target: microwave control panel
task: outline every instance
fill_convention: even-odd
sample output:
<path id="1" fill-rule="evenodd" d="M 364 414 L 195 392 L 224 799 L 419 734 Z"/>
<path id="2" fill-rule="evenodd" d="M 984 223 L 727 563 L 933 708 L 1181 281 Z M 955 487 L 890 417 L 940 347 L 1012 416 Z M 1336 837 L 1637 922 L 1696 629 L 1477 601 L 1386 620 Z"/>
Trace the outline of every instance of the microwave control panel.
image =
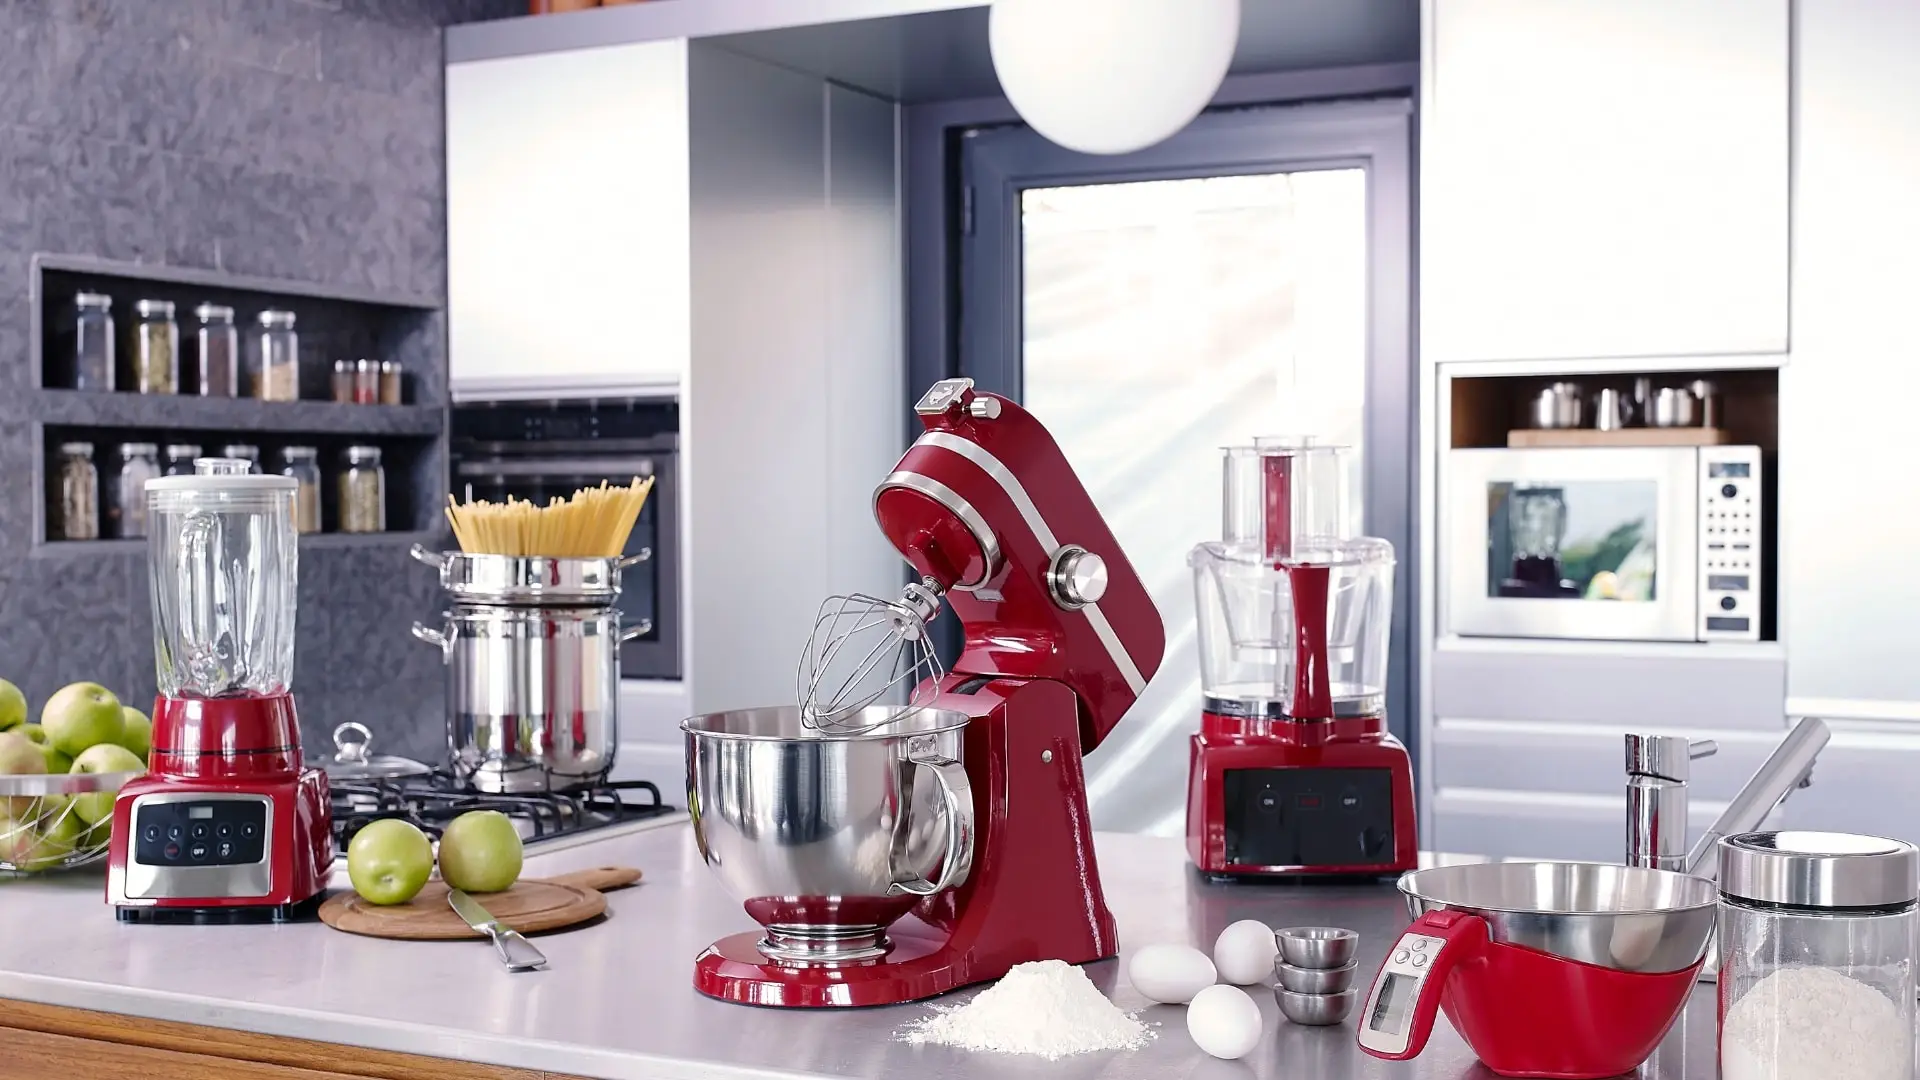
<path id="1" fill-rule="evenodd" d="M 1760 636 L 1763 541 L 1762 464 L 1759 446 L 1710 446 L 1700 449 L 1699 506 L 1700 593 L 1698 638 L 1703 641 L 1726 640 L 1756 641 Z"/>

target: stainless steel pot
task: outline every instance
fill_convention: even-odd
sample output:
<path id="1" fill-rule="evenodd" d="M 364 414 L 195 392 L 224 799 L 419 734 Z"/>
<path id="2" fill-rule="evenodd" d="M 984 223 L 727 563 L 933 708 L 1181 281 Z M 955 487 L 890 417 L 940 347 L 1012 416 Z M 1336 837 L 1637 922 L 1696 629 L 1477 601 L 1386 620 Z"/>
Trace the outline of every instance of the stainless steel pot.
<path id="1" fill-rule="evenodd" d="M 1579 962 L 1631 972 L 1664 973 L 1687 969 L 1702 958 L 1716 922 L 1717 889 L 1708 879 L 1664 870 L 1593 863 L 1536 862 L 1468 864 L 1413 871 L 1398 882 L 1414 919 L 1433 910 L 1459 910 L 1483 917 L 1493 940 L 1541 951 Z"/>
<path id="2" fill-rule="evenodd" d="M 440 584 L 456 603 L 511 605 L 611 605 L 619 596 L 621 571 L 651 557 L 650 548 L 621 558 L 557 558 L 434 552 L 416 543 L 409 552 L 414 559 L 439 570 Z"/>
<path id="3" fill-rule="evenodd" d="M 481 791 L 517 794 L 602 780 L 614 762 L 618 740 L 619 645 L 650 630 L 647 624 L 622 629 L 619 611 L 607 607 L 517 607 L 502 605 L 459 605 L 446 615 L 444 629 L 436 630 L 415 623 L 413 636 L 441 648 L 447 666 L 449 745 L 454 770 Z"/>
<path id="4" fill-rule="evenodd" d="M 1628 393 L 1616 387 L 1601 388 L 1596 397 L 1593 423 L 1594 429 L 1606 431 L 1619 430 L 1630 426 L 1635 418 L 1635 407 Z"/>
<path id="5" fill-rule="evenodd" d="M 1541 429 L 1556 429 L 1577 428 L 1583 426 L 1585 413 L 1586 397 L 1584 390 L 1577 384 L 1566 382 L 1557 382 L 1540 390 L 1530 404 L 1530 426 Z"/>
<path id="6" fill-rule="evenodd" d="M 775 961 L 803 963 L 855 962 L 883 955 L 890 949 L 884 930 L 924 897 L 965 883 L 974 855 L 974 801 L 961 757 L 967 715 L 943 710 L 921 710 L 865 734 L 827 734 L 805 726 L 796 706 L 731 711 L 684 720 L 689 768 L 689 802 L 698 850 L 751 916 L 768 930 L 759 951 Z M 873 720 L 883 720 L 889 706 L 872 706 Z"/>
<path id="7" fill-rule="evenodd" d="M 1684 387 L 1662 387 L 1655 393 L 1647 421 L 1649 426 L 1663 428 L 1693 427 L 1698 424 L 1698 402 L 1692 391 Z"/>

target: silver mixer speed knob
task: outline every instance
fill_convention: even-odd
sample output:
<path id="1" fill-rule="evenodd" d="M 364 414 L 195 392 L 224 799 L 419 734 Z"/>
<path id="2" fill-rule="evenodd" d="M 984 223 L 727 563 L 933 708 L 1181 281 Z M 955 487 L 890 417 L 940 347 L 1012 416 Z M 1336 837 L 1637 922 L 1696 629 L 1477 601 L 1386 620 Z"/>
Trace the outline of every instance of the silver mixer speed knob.
<path id="1" fill-rule="evenodd" d="M 1068 610 L 1077 610 L 1100 600 L 1108 585 L 1108 572 L 1104 560 L 1096 554 L 1076 545 L 1067 545 L 1055 552 L 1051 559 L 1046 577 L 1049 592 L 1056 605 Z"/>

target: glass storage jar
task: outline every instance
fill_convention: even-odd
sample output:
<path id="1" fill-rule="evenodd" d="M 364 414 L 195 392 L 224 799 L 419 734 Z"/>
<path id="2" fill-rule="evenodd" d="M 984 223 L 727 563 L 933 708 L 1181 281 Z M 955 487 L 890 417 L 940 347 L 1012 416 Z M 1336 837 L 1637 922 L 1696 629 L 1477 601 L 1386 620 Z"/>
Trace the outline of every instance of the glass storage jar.
<path id="1" fill-rule="evenodd" d="M 321 500 L 320 496 L 321 472 L 317 462 L 317 449 L 309 446 L 287 446 L 281 451 L 282 475 L 294 478 L 298 483 L 294 503 L 296 531 L 301 534 L 317 533 L 321 531 Z"/>
<path id="2" fill-rule="evenodd" d="M 144 394 L 172 394 L 178 392 L 178 369 L 179 343 L 174 304 L 170 301 L 146 299 L 136 302 L 135 309 L 133 375 L 134 389 Z"/>
<path id="3" fill-rule="evenodd" d="M 1850 1080 L 1912 1080 L 1915 1055 L 1915 959 L 1920 851 L 1903 841 L 1838 833 L 1782 831 L 1746 833 L 1726 838 L 1719 847 L 1718 976 L 1719 1058 L 1721 1080 L 1788 1080 L 1828 1076 Z"/>
<path id="4" fill-rule="evenodd" d="M 260 452 L 258 447 L 250 444 L 230 444 L 222 448 L 221 454 L 222 458 L 246 460 L 249 464 L 249 473 L 258 474 L 262 472 L 260 464 Z"/>
<path id="5" fill-rule="evenodd" d="M 379 403 L 386 405 L 398 405 L 402 403 L 402 377 L 400 365 L 394 361 L 382 361 L 379 366 Z"/>
<path id="6" fill-rule="evenodd" d="M 114 321 L 111 314 L 112 298 L 104 294 L 81 292 L 75 295 L 76 330 L 74 364 L 74 388 L 81 390 L 111 391 L 115 389 L 115 358 Z"/>
<path id="7" fill-rule="evenodd" d="M 120 462 L 112 483 L 105 488 L 105 517 L 109 534 L 119 538 L 143 538 L 147 532 L 146 482 L 161 475 L 156 444 L 148 442 L 131 442 L 120 445 Z"/>
<path id="8" fill-rule="evenodd" d="M 352 403 L 354 399 L 354 391 L 355 375 L 353 362 L 345 359 L 338 359 L 333 362 L 331 384 L 332 400 L 337 403 Z"/>
<path id="9" fill-rule="evenodd" d="M 168 444 L 165 449 L 165 462 L 164 475 L 168 476 L 195 475 L 194 461 L 201 456 L 201 447 L 196 444 Z"/>
<path id="10" fill-rule="evenodd" d="M 250 371 L 253 395 L 256 399 L 271 401 L 292 401 L 298 399 L 298 338 L 295 328 L 296 316 L 293 312 L 269 309 L 259 313 L 255 345 L 250 358 L 254 366 Z"/>
<path id="11" fill-rule="evenodd" d="M 98 479 L 93 459 L 93 444 L 86 442 L 68 442 L 60 445 L 59 500 L 56 527 L 60 538 L 68 540 L 93 540 L 99 537 L 98 492 Z"/>
<path id="12" fill-rule="evenodd" d="M 234 312 L 231 307 L 204 303 L 194 309 L 198 324 L 196 335 L 196 355 L 198 367 L 198 394 L 207 397 L 234 397 L 238 395 L 239 376 L 237 331 L 233 323 Z"/>
<path id="13" fill-rule="evenodd" d="M 339 476 L 339 511 L 340 531 L 352 533 L 380 532 L 385 530 L 384 495 L 384 472 L 379 448 L 371 446 L 351 446 L 345 452 L 345 466 Z"/>
<path id="14" fill-rule="evenodd" d="M 378 363 L 370 359 L 361 359 L 356 363 L 353 396 L 354 402 L 358 404 L 378 404 L 380 376 Z"/>

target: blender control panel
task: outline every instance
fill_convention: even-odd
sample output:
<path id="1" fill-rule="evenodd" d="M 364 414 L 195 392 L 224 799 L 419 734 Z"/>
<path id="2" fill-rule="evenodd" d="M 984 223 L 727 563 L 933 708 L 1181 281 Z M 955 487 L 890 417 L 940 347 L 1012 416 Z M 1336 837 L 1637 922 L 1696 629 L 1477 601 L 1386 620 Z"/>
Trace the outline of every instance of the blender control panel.
<path id="1" fill-rule="evenodd" d="M 135 861 L 151 866 L 221 866 L 257 863 L 265 859 L 267 836 L 267 805 L 261 800 L 222 799 L 201 801 L 173 801 L 138 805 L 133 823 Z"/>
<path id="2" fill-rule="evenodd" d="M 1443 938 L 1408 932 L 1396 942 L 1381 969 L 1359 1016 L 1359 1042 L 1364 1049 L 1388 1056 L 1405 1053 L 1413 1037 L 1414 1007 L 1424 983 L 1445 942 Z"/>
<path id="3" fill-rule="evenodd" d="M 1752 446 L 1703 447 L 1700 453 L 1699 591 L 1699 640 L 1758 640 L 1760 635 L 1762 557 L 1764 537 L 1760 448 Z"/>
<path id="4" fill-rule="evenodd" d="M 1272 768 L 1264 769 L 1229 769 L 1223 774 L 1225 859 L 1228 864 L 1242 866 L 1309 867 L 1334 869 L 1374 865 L 1392 861 L 1395 851 L 1392 772 L 1384 769 L 1326 768 Z"/>

